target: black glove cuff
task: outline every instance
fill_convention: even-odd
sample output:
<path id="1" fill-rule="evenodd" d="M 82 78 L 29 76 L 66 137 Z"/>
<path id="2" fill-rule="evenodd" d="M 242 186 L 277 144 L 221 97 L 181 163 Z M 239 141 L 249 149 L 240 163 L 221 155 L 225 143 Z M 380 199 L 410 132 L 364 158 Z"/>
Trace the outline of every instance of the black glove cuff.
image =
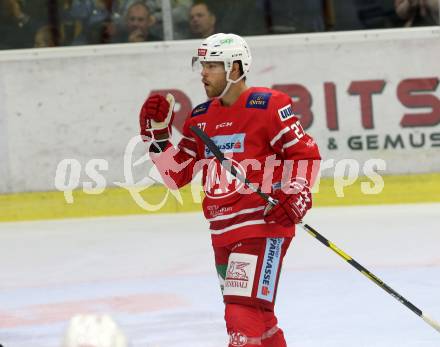
<path id="1" fill-rule="evenodd" d="M 154 153 L 162 153 L 163 151 L 167 146 L 169 142 L 167 139 L 166 141 L 154 142 L 152 142 L 149 148 L 149 152 Z"/>

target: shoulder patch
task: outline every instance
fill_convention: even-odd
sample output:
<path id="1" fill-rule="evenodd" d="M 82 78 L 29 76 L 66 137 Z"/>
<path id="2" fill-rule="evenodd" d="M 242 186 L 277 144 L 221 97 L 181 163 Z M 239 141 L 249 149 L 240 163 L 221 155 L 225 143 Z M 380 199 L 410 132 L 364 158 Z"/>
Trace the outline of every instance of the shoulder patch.
<path id="1" fill-rule="evenodd" d="M 284 121 L 294 117 L 294 114 L 291 107 L 291 104 L 289 104 L 279 109 L 278 110 L 278 114 L 282 122 L 283 121 Z"/>
<path id="2" fill-rule="evenodd" d="M 197 116 L 202 114 L 206 113 L 209 107 L 212 100 L 210 100 L 204 103 L 200 104 L 194 108 L 191 114 L 191 117 Z"/>
<path id="3" fill-rule="evenodd" d="M 246 108 L 250 108 L 267 109 L 270 97 L 271 97 L 272 93 L 259 92 L 255 92 L 250 94 L 247 100 L 246 107 Z"/>

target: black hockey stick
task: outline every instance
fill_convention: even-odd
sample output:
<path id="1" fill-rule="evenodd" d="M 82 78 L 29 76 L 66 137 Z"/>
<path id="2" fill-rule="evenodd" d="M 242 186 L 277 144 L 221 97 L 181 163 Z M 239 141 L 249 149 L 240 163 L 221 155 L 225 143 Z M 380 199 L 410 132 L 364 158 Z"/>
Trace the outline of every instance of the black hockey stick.
<path id="1" fill-rule="evenodd" d="M 333 251 L 338 255 L 385 291 L 420 317 L 428 324 L 439 332 L 440 332 L 440 324 L 425 314 L 417 307 L 398 293 L 376 276 L 360 264 L 313 228 L 310 226 L 301 222 L 300 226 L 308 233 Z M 194 126 L 189 127 L 193 133 L 202 140 L 209 149 L 219 161 L 222 166 L 238 179 L 266 201 L 275 206 L 278 202 L 278 201 L 260 190 L 260 189 L 250 182 L 236 170 L 231 161 L 224 157 L 223 153 L 218 148 L 206 133 L 198 127 Z"/>

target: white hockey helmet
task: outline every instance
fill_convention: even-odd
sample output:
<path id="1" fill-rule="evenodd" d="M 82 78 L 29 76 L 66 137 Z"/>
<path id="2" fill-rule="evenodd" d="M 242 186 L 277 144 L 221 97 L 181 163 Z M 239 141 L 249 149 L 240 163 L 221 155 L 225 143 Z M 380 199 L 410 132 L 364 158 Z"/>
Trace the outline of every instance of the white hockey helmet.
<path id="1" fill-rule="evenodd" d="M 247 75 L 250 70 L 250 66 L 252 61 L 251 53 L 248 45 L 244 39 L 238 35 L 232 34 L 218 33 L 208 37 L 202 42 L 197 51 L 197 55 L 193 57 L 192 64 L 194 68 L 202 62 L 223 62 L 225 68 L 227 81 L 231 83 L 236 83 Z M 234 61 L 240 61 L 243 70 L 243 74 L 237 81 L 230 80 L 230 74 Z"/>
<path id="2" fill-rule="evenodd" d="M 70 321 L 62 343 L 62 347 L 80 347 L 84 346 L 105 347 L 128 347 L 127 339 L 113 319 L 109 315 L 79 314 L 73 317 Z"/>

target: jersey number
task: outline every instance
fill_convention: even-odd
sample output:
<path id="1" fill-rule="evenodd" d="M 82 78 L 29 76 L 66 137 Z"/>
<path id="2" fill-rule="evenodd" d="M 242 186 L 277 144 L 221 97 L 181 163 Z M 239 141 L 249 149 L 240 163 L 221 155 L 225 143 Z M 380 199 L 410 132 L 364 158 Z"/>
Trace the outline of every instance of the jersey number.
<path id="1" fill-rule="evenodd" d="M 297 138 L 297 139 L 301 139 L 304 135 L 304 131 L 301 125 L 299 120 L 292 124 L 290 128 L 292 129 L 295 134 Z"/>

